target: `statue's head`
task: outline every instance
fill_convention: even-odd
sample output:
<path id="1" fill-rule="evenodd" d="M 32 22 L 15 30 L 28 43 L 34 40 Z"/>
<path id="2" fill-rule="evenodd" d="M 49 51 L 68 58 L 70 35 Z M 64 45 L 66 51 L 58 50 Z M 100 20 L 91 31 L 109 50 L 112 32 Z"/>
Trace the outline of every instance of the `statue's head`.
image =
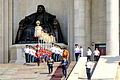
<path id="1" fill-rule="evenodd" d="M 53 24 L 54 26 L 52 27 L 57 28 L 60 26 L 58 20 L 56 19 L 54 19 Z"/>
<path id="2" fill-rule="evenodd" d="M 39 13 L 45 12 L 45 7 L 42 5 L 38 5 L 37 10 L 38 14 Z"/>
<path id="3" fill-rule="evenodd" d="M 58 24 L 58 21 L 55 19 L 54 18 L 53 24 L 56 25 Z"/>

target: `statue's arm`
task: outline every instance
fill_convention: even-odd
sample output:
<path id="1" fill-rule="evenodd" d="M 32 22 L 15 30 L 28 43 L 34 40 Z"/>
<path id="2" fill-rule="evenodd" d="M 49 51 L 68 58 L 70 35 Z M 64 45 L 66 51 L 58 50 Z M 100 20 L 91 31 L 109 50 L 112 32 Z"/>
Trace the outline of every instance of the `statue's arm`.
<path id="1" fill-rule="evenodd" d="M 19 22 L 19 27 L 24 27 L 26 25 L 32 24 L 34 22 L 36 13 L 34 13 L 28 16 L 24 16 L 26 17 Z"/>
<path id="2" fill-rule="evenodd" d="M 24 27 L 27 23 L 28 25 L 29 19 L 29 17 L 26 17 L 19 22 L 19 27 Z"/>

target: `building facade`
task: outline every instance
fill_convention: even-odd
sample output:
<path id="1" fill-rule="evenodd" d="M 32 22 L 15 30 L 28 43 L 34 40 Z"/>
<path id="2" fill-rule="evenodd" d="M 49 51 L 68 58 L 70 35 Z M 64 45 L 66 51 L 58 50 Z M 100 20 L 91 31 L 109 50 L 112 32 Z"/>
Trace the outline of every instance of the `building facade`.
<path id="1" fill-rule="evenodd" d="M 14 45 L 15 39 L 19 25 L 18 27 L 18 22 L 26 16 L 35 12 L 36 12 L 37 5 L 41 5 L 41 4 L 45 6 L 47 12 L 51 13 L 57 16 L 58 21 L 59 20 L 61 27 L 62 32 L 65 39 L 68 43 L 68 47 L 70 51 L 70 58 L 73 59 L 73 52 L 74 44 L 78 43 L 79 45 L 83 46 L 85 52 L 88 46 L 92 47 L 93 49 L 98 45 L 102 45 L 106 47 L 106 55 L 119 56 L 119 0 L 0 0 L 0 53 L 0 63 L 8 63 L 10 60 L 10 46 Z"/>

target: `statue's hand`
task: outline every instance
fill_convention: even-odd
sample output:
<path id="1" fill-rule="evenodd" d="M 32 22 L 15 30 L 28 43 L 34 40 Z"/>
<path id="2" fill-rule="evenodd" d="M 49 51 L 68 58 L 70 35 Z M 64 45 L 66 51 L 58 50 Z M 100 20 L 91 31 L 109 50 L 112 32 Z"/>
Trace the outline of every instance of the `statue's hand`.
<path id="1" fill-rule="evenodd" d="M 23 27 L 23 24 L 19 24 L 19 27 Z"/>

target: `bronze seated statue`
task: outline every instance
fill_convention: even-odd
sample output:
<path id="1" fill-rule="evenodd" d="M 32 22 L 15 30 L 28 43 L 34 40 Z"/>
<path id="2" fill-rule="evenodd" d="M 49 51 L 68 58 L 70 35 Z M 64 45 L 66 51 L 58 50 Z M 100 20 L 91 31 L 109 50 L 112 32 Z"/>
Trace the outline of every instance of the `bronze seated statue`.
<path id="1" fill-rule="evenodd" d="M 38 38 L 36 37 L 34 37 L 36 22 L 38 19 L 41 23 L 40 26 L 42 26 L 43 30 L 44 31 L 50 35 L 56 36 L 55 37 L 56 42 L 60 43 L 64 43 L 63 37 L 60 27 L 59 23 L 56 18 L 56 16 L 49 13 L 45 11 L 45 7 L 42 5 L 38 5 L 37 12 L 34 13 L 28 16 L 27 16 L 19 22 L 19 27 L 16 38 L 15 43 L 18 44 L 34 43 L 38 43 Z"/>

